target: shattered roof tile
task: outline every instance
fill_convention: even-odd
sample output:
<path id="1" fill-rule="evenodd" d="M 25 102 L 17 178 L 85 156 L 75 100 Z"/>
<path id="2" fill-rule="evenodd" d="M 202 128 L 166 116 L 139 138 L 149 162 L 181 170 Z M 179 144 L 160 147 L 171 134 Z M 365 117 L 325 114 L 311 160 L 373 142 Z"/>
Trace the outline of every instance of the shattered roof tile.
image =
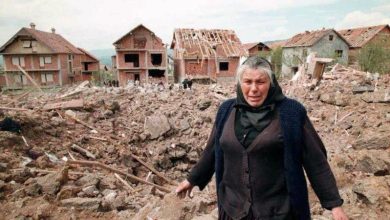
<path id="1" fill-rule="evenodd" d="M 381 31 L 386 28 L 390 29 L 389 25 L 380 25 L 376 26 L 362 27 L 358 28 L 350 29 L 339 30 L 338 33 L 339 33 L 350 43 L 352 47 L 362 47 L 366 44 L 376 35 Z"/>

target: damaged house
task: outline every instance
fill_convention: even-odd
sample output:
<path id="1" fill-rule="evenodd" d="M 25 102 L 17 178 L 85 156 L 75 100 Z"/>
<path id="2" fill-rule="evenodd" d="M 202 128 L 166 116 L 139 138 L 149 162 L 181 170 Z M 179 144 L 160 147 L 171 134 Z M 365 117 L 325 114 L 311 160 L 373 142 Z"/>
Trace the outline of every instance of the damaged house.
<path id="1" fill-rule="evenodd" d="M 344 37 L 349 43 L 351 45 L 349 49 L 349 64 L 355 64 L 357 61 L 357 57 L 361 48 L 362 48 L 370 43 L 379 43 L 390 49 L 390 25 L 379 25 L 377 26 L 363 27 L 351 29 L 339 30 L 338 33 Z"/>
<path id="2" fill-rule="evenodd" d="M 230 30 L 209 29 L 211 30 L 201 29 L 197 30 L 193 29 L 175 29 L 171 46 L 171 49 L 174 49 L 174 74 L 175 82 L 180 82 L 188 76 L 194 79 L 220 80 L 230 80 L 234 78 L 237 69 L 240 63 L 240 57 L 247 56 L 247 52 L 241 43 L 234 31 Z"/>
<path id="3" fill-rule="evenodd" d="M 134 81 L 139 81 L 142 83 L 152 83 L 167 82 L 167 55 L 166 48 L 161 39 L 153 32 L 141 24 L 136 27 L 116 41 L 114 43 L 116 52 L 116 56 L 112 57 L 113 62 L 115 62 L 114 68 L 116 67 L 119 83 L 121 86 L 126 85 L 127 81 L 131 80 Z"/>
<path id="4" fill-rule="evenodd" d="M 342 37 L 339 33 L 332 29 L 321 29 L 323 30 L 311 31 L 307 31 L 296 35 L 291 38 L 285 43 L 283 47 L 283 51 L 282 74 L 285 76 L 292 76 L 298 71 L 298 67 L 306 62 L 307 56 L 312 53 L 315 53 L 317 58 L 330 58 L 334 59 L 339 63 L 344 64 L 348 64 L 348 53 L 350 44 Z"/>
<path id="5" fill-rule="evenodd" d="M 35 24 L 31 23 L 29 28 L 22 28 L 0 48 L 0 54 L 3 55 L 4 63 L 4 70 L 5 86 L 9 88 L 21 88 L 25 86 L 32 86 L 32 83 L 21 70 L 25 71 L 38 84 L 43 87 L 60 86 L 74 82 L 82 79 L 82 73 L 83 69 L 82 62 L 85 53 L 70 43 L 60 35 L 56 33 L 54 28 L 49 32 L 40 31 L 35 28 Z"/>
<path id="6" fill-rule="evenodd" d="M 255 56 L 260 54 L 261 53 L 267 53 L 271 52 L 271 48 L 265 44 L 261 42 L 257 42 L 253 43 L 249 43 L 243 44 L 243 46 L 247 51 L 249 56 Z"/>

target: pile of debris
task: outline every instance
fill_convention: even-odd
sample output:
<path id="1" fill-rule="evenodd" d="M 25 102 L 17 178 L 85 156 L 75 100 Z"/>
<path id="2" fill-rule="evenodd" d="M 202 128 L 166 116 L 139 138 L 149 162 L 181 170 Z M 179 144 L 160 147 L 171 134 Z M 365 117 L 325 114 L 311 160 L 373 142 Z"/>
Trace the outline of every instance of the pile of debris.
<path id="1" fill-rule="evenodd" d="M 342 196 L 345 201 L 344 206 L 350 217 L 354 219 L 387 219 L 390 208 L 390 131 L 390 74 L 382 75 L 363 72 L 337 64 L 329 71 L 324 73 L 321 80 L 313 79 L 309 76 L 305 75 L 293 82 L 287 80 L 280 83 L 286 94 L 300 101 L 306 106 L 308 114 L 326 146 L 328 153 L 328 159 L 335 174 Z M 311 212 L 330 218 L 330 213 L 321 209 L 313 193 L 311 193 L 313 207 Z"/>
<path id="2" fill-rule="evenodd" d="M 93 87 L 87 81 L 77 86 L 44 93 L 31 91 L 15 95 L 2 95 L 0 120 L 16 122 L 19 126 L 18 132 L 5 128 L 0 130 L 0 166 L 0 200 L 3 212 L 0 216 L 7 219 L 22 218 L 37 218 L 71 216 L 75 218 L 101 218 L 145 219 L 144 212 L 147 216 L 160 215 L 172 215 L 175 210 L 180 211 L 190 219 L 197 214 L 210 212 L 215 206 L 215 196 L 205 192 L 203 196 L 197 196 L 196 201 L 177 201 L 173 192 L 178 182 L 183 180 L 188 174 L 189 169 L 195 164 L 202 152 L 213 124 L 214 116 L 218 106 L 229 94 L 233 94 L 233 86 L 225 88 L 216 85 L 208 86 L 199 85 L 191 90 L 185 90 L 175 87 L 171 90 L 152 85 L 138 86 L 129 84 L 126 88 Z M 171 204 L 171 211 L 167 211 L 168 206 L 158 211 L 158 206 L 166 206 L 168 198 L 182 204 L 183 209 L 177 210 L 178 205 Z M 152 213 L 145 213 L 150 208 Z"/>
<path id="3" fill-rule="evenodd" d="M 86 82 L 77 86 L 43 92 L 25 91 L 20 94 L 2 94 L 0 101 L 0 120 L 9 126 L 0 126 L 0 205 L 4 211 L 0 214 L 1 219 L 32 219 L 49 218 L 97 219 L 216 219 L 217 213 L 214 180 L 203 192 L 195 191 L 193 199 L 179 200 L 173 192 L 177 183 L 183 180 L 201 155 L 212 127 L 217 109 L 221 102 L 235 94 L 235 84 L 217 85 L 194 85 L 191 91 L 177 88 L 165 89 L 155 85 L 129 85 L 123 88 L 95 87 Z M 314 81 L 305 75 L 293 82 L 282 80 L 281 85 L 286 94 L 302 102 L 308 110 L 308 114 L 327 147 L 329 160 L 336 176 L 344 201 L 347 214 L 354 219 L 384 219 L 389 215 L 390 157 L 390 76 L 370 74 L 336 65 L 330 72 L 324 73 L 321 81 Z M 331 213 L 322 209 L 313 192 L 309 192 L 314 219 L 330 219 Z"/>

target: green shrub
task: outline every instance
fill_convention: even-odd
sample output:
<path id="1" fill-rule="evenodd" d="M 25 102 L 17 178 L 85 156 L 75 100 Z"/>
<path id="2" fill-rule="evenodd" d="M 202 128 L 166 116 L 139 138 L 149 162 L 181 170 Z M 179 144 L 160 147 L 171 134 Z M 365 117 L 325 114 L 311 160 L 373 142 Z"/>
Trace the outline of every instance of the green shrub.
<path id="1" fill-rule="evenodd" d="M 365 71 L 372 72 L 372 73 L 377 72 L 381 74 L 388 73 L 390 73 L 390 48 L 386 47 L 385 46 L 385 40 L 380 40 L 373 42 L 369 43 L 361 49 L 357 57 L 361 70 Z"/>

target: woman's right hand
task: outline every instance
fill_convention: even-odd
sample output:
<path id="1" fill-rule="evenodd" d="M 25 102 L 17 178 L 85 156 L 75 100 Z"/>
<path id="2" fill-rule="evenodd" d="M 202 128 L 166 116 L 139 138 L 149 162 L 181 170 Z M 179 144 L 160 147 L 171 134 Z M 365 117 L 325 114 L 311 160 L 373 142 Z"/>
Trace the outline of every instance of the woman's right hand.
<path id="1" fill-rule="evenodd" d="M 184 180 L 184 181 L 180 183 L 177 187 L 175 191 L 178 197 L 182 199 L 186 197 L 187 194 L 189 198 L 191 193 L 191 192 L 193 188 L 193 187 L 188 180 Z"/>

